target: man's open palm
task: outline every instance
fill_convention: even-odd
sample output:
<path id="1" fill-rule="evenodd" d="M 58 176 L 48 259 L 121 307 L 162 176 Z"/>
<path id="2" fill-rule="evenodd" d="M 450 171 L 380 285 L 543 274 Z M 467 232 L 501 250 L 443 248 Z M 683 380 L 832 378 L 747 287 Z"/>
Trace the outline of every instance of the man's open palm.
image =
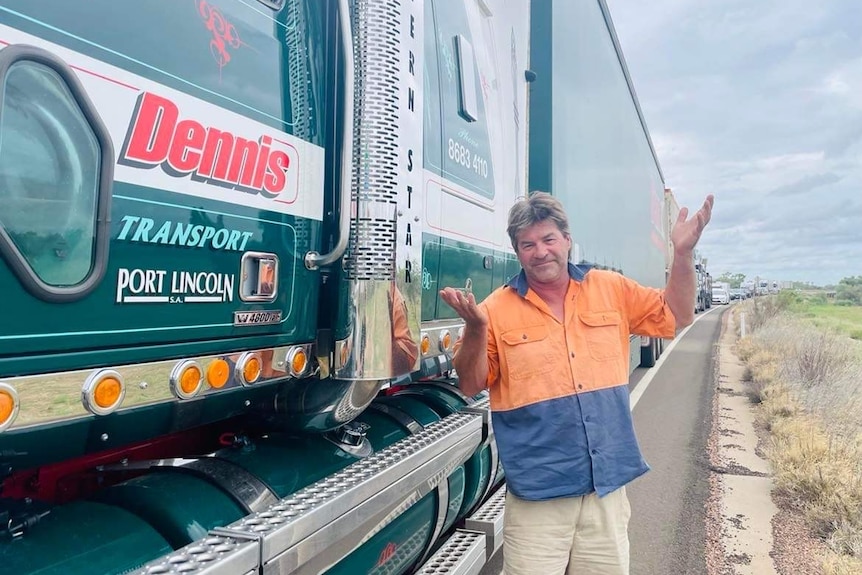
<path id="1" fill-rule="evenodd" d="M 488 325 L 488 317 L 486 312 L 478 306 L 472 293 L 465 293 L 464 291 L 450 287 L 447 287 L 440 291 L 440 295 L 444 302 L 448 304 L 466 323 L 470 327 L 484 327 Z"/>
<path id="2" fill-rule="evenodd" d="M 689 210 L 685 207 L 681 209 L 679 215 L 671 233 L 671 240 L 676 251 L 692 251 L 698 242 L 705 227 L 710 220 L 712 208 L 714 203 L 714 195 L 708 195 L 701 208 L 689 219 L 688 216 Z"/>

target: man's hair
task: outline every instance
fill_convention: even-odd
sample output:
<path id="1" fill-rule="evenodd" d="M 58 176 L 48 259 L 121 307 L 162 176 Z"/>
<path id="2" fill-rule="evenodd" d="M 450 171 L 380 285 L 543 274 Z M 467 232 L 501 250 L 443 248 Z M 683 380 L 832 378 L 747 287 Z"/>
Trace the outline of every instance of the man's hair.
<path id="1" fill-rule="evenodd" d="M 534 191 L 527 198 L 520 200 L 514 204 L 509 213 L 507 231 L 516 254 L 518 252 L 517 235 L 523 230 L 537 223 L 548 220 L 552 221 L 566 238 L 570 236 L 568 219 L 561 203 L 556 198 L 545 192 Z"/>

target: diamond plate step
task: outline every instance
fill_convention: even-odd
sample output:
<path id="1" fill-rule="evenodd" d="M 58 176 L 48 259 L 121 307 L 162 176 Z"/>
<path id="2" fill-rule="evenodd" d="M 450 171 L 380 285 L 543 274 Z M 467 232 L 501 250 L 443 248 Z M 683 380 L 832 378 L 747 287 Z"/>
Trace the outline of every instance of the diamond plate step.
<path id="1" fill-rule="evenodd" d="M 230 536 L 210 534 L 205 538 L 188 545 L 147 564 L 140 569 L 133 572 L 133 575 L 245 575 L 257 573 L 259 564 L 259 542 Z"/>
<path id="2" fill-rule="evenodd" d="M 263 565 L 278 559 L 280 573 L 315 571 L 317 559 L 326 565 L 316 571 L 325 571 L 329 563 L 346 555 L 365 540 L 385 526 L 440 483 L 478 447 L 481 433 L 481 420 L 473 414 L 457 413 L 429 425 L 423 430 L 290 495 L 264 512 L 254 513 L 227 526 L 224 531 L 261 537 Z"/>
<path id="3" fill-rule="evenodd" d="M 456 530 L 447 541 L 414 575 L 478 575 L 486 563 L 485 554 L 485 536 L 481 533 L 462 530 Z"/>
<path id="4" fill-rule="evenodd" d="M 390 446 L 280 500 L 266 510 L 253 513 L 223 528 L 212 529 L 207 537 L 149 563 L 137 571 L 133 575 L 244 575 L 251 572 L 306 573 L 320 573 L 364 543 L 442 482 L 477 449 L 480 443 L 482 422 L 475 414 L 457 413 L 429 425 L 421 431 Z"/>
<path id="5" fill-rule="evenodd" d="M 487 560 L 502 546 L 505 509 L 506 488 L 505 484 L 481 506 L 472 516 L 465 520 L 464 528 L 468 530 L 484 533 L 486 537 Z"/>

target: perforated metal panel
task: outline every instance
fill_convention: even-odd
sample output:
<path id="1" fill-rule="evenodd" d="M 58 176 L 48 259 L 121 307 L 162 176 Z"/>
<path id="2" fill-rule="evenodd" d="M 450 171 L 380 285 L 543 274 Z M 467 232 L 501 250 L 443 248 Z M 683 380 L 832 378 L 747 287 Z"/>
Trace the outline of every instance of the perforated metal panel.
<path id="1" fill-rule="evenodd" d="M 251 534 L 267 534 L 279 530 L 280 526 L 309 518 L 315 521 L 321 521 L 317 511 L 336 502 L 347 498 L 349 493 L 381 470 L 395 468 L 397 464 L 405 462 L 431 445 L 441 446 L 445 439 L 453 442 L 459 437 L 458 433 L 469 435 L 480 423 L 474 415 L 464 414 L 453 414 L 428 426 L 418 434 L 410 436 L 309 486 L 299 490 L 264 512 L 251 514 L 227 526 L 233 531 Z M 440 476 L 427 481 L 431 485 L 435 485 L 452 471 L 448 466 L 440 470 Z M 322 525 L 315 523 L 314 529 L 308 528 L 309 533 L 317 530 Z M 294 527 L 290 527 L 291 535 L 299 530 Z"/>
<path id="2" fill-rule="evenodd" d="M 465 520 L 464 529 L 485 533 L 486 539 L 487 560 L 490 560 L 491 556 L 502 546 L 505 511 L 506 488 L 504 487 L 499 490 L 470 517 Z"/>
<path id="3" fill-rule="evenodd" d="M 354 11 L 355 52 L 356 56 L 354 138 L 354 174 L 352 198 L 355 210 L 352 217 L 347 267 L 348 278 L 358 280 L 393 280 L 395 268 L 396 217 L 399 163 L 399 64 L 401 56 L 401 35 L 402 1 L 357 0 Z"/>
<path id="4" fill-rule="evenodd" d="M 289 94 L 292 112 L 292 134 L 305 140 L 309 140 L 311 131 L 309 91 L 311 87 L 308 68 L 309 60 L 309 52 L 306 40 L 308 36 L 305 11 L 295 2 L 291 2 L 286 12 L 285 33 L 285 42 L 288 48 L 288 72 Z"/>
<path id="5" fill-rule="evenodd" d="M 412 534 L 409 539 L 397 548 L 397 554 L 391 559 L 385 562 L 381 565 L 377 565 L 373 570 L 369 572 L 369 575 L 396 575 L 400 573 L 404 570 L 404 564 L 403 559 L 411 557 L 426 544 L 427 532 L 419 530 Z"/>
<path id="6" fill-rule="evenodd" d="M 388 524 L 439 484 L 477 448 L 481 425 L 480 417 L 469 414 L 453 414 L 394 444 L 269 506 L 265 511 L 255 512 L 226 527 L 213 529 L 207 537 L 153 561 L 136 571 L 134 575 L 241 575 L 263 572 L 293 573 L 322 572 L 313 566 L 341 559 Z M 348 529 L 340 531 L 340 538 L 325 530 L 349 513 Z M 363 529 L 360 524 L 369 517 L 376 521 L 378 516 L 384 518 L 372 529 Z M 296 552 L 287 566 L 278 562 L 292 551 Z M 408 542 L 412 546 L 421 546 L 425 541 L 423 536 Z M 397 507 L 393 507 L 395 500 L 403 500 Z M 345 537 L 354 537 L 343 546 Z M 415 549 L 404 548 L 411 556 Z"/>
<path id="7" fill-rule="evenodd" d="M 395 257 L 396 225 L 393 217 L 392 221 L 380 218 L 356 218 L 351 221 L 349 252 L 347 258 L 347 266 L 348 278 L 352 280 L 394 280 L 395 268 Z"/>
<path id="8" fill-rule="evenodd" d="M 482 533 L 458 530 L 450 538 L 421 568 L 415 575 L 478 575 L 485 563 L 485 551 L 484 538 Z"/>
<path id="9" fill-rule="evenodd" d="M 212 534 L 205 538 L 193 543 L 146 565 L 131 575 L 239 575 L 256 572 L 259 565 L 259 546 L 257 542 L 231 536 Z"/>

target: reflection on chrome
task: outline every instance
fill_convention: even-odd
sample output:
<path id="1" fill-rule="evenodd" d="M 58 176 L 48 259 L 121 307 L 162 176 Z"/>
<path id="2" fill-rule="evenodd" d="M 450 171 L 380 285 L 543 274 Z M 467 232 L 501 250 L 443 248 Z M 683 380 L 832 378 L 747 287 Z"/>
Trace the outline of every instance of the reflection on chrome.
<path id="1" fill-rule="evenodd" d="M 0 391 L 5 390 L 6 397 L 14 397 L 15 416 L 0 422 L 0 431 L 61 421 L 120 412 L 144 405 L 169 402 L 190 401 L 240 387 L 246 384 L 236 371 L 245 377 L 255 375 L 253 385 L 258 386 L 291 379 L 289 357 L 295 357 L 300 351 L 308 358 L 314 357 L 311 343 L 262 349 L 236 353 L 186 358 L 174 360 L 9 378 L 0 382 Z M 96 386 L 106 381 L 112 385 L 98 391 Z M 304 374 L 314 374 L 316 370 L 305 368 Z M 186 389 L 183 388 L 182 375 L 186 374 Z M 245 358 L 255 358 L 258 362 L 252 364 Z M 106 403 L 109 396 L 115 400 Z"/>

